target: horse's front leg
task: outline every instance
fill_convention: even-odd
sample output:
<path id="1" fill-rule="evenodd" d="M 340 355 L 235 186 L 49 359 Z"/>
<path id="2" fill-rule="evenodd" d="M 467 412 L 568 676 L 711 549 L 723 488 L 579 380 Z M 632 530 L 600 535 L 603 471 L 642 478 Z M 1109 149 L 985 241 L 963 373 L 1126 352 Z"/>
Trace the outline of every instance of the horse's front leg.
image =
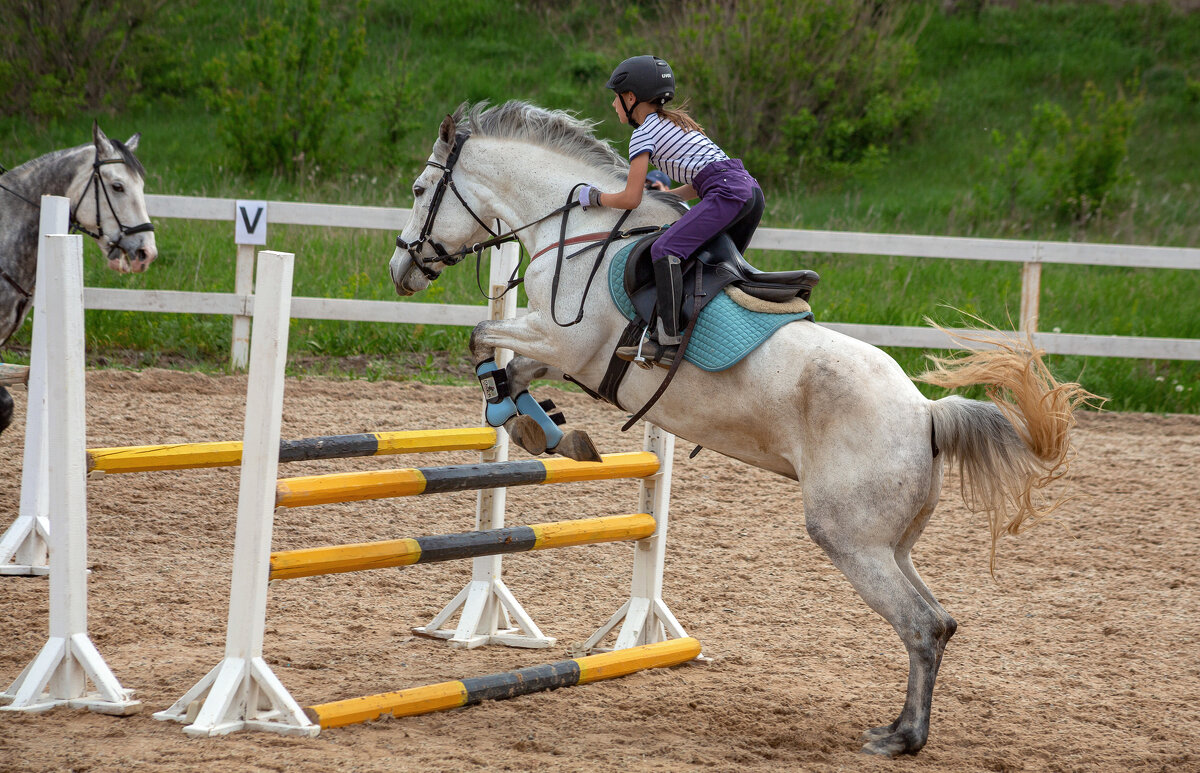
<path id="1" fill-rule="evenodd" d="M 561 430 L 561 425 L 565 422 L 563 415 L 550 400 L 538 401 L 529 393 L 529 386 L 534 379 L 565 381 L 565 375 L 562 370 L 519 354 L 507 366 L 508 383 L 515 398 L 516 406 L 521 415 L 532 417 L 546 433 L 546 450 L 580 461 L 601 461 L 600 454 L 586 432 L 578 429 Z"/>
<path id="2" fill-rule="evenodd" d="M 546 410 L 528 391 L 529 382 L 543 370 L 551 378 L 561 378 L 563 371 L 543 365 L 535 357 L 545 349 L 543 356 L 553 355 L 545 335 L 539 332 L 528 317 L 520 320 L 485 321 L 476 326 L 472 333 L 469 347 L 487 404 L 485 415 L 489 425 L 496 427 L 503 426 L 517 445 L 534 455 L 548 451 L 579 460 L 599 461 L 600 457 L 586 433 L 573 430 L 564 433 Z M 509 348 L 520 355 L 508 369 L 500 369 L 495 362 L 496 347 Z"/>

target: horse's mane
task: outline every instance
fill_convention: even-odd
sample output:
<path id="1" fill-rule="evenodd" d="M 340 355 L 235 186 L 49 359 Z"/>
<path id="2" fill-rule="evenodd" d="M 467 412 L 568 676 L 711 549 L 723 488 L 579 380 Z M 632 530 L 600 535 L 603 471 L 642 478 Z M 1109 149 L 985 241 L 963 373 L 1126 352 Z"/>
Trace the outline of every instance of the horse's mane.
<path id="1" fill-rule="evenodd" d="M 117 151 L 126 165 L 144 180 L 146 177 L 146 170 L 131 150 L 122 141 L 112 138 L 108 139 Z"/>
<path id="2" fill-rule="evenodd" d="M 492 107 L 485 101 L 471 105 L 464 102 L 453 115 L 457 130 L 485 136 L 525 140 L 583 162 L 610 176 L 623 182 L 628 175 L 629 163 L 607 143 L 596 137 L 594 130 L 596 122 L 580 118 L 570 111 L 545 109 L 520 100 L 513 100 Z M 679 212 L 687 211 L 678 198 L 658 191 L 652 191 L 647 194 L 650 198 L 670 205 Z"/>

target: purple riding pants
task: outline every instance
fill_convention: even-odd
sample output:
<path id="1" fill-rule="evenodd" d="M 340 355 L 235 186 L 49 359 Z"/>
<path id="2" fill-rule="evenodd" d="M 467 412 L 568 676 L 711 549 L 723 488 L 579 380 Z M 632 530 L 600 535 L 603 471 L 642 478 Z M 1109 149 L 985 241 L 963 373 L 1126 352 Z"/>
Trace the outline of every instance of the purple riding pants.
<path id="1" fill-rule="evenodd" d="M 700 198 L 699 202 L 670 227 L 651 247 L 652 260 L 657 261 L 668 255 L 674 255 L 684 261 L 690 258 L 700 247 L 722 231 L 729 229 L 740 250 L 744 251 L 762 215 L 762 206 L 746 206 L 757 197 L 761 203 L 762 195 L 758 183 L 745 169 L 741 161 L 736 158 L 710 163 L 694 179 L 693 186 Z"/>

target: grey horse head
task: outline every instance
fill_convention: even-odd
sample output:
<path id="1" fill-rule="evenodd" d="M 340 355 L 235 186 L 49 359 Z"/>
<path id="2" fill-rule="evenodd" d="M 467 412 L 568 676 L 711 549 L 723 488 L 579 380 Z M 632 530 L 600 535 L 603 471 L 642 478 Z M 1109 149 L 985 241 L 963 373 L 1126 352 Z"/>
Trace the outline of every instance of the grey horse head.
<path id="1" fill-rule="evenodd" d="M 32 303 L 36 278 L 41 197 L 46 194 L 70 199 L 71 228 L 94 238 L 112 269 L 123 273 L 144 271 L 157 258 L 157 248 L 144 197 L 145 169 L 134 154 L 141 136 L 135 133 L 127 142 L 111 139 L 94 123 L 91 142 L 41 156 L 0 175 L 0 345 L 19 328 Z M 11 417 L 12 403 L 7 391 L 0 387 L 0 432 Z"/>
<path id="2" fill-rule="evenodd" d="M 135 134 L 126 142 L 108 138 L 97 124 L 93 124 L 93 145 L 95 150 L 91 171 L 77 197 L 72 196 L 74 228 L 94 237 L 108 258 L 109 267 L 120 272 L 142 273 L 157 256 L 155 237 L 148 216 L 144 197 L 145 169 L 134 154 L 140 140 L 140 133 Z M 78 187 L 78 177 L 74 187 Z"/>

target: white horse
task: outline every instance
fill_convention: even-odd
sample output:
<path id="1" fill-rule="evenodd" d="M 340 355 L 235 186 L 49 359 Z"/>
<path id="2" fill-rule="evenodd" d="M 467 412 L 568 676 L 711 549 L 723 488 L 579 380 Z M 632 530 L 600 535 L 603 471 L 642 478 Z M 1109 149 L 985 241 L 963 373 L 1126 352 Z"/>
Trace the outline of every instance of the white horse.
<path id="1" fill-rule="evenodd" d="M 141 134 L 134 134 L 126 143 L 110 138 L 95 124 L 91 143 L 46 154 L 0 175 L 0 346 L 19 328 L 31 305 L 35 288 L 41 195 L 64 196 L 70 200 L 71 228 L 95 238 L 112 269 L 121 272 L 143 272 L 157 256 L 156 242 L 144 199 L 145 170 L 134 154 Z M 12 414 L 12 397 L 0 386 L 0 433 L 8 425 Z"/>
<path id="2" fill-rule="evenodd" d="M 1049 510 L 1035 500 L 1036 490 L 1066 471 L 1073 408 L 1088 395 L 1077 385 L 1054 382 L 1035 353 L 1007 344 L 952 362 L 941 361 L 923 379 L 951 388 L 984 383 L 991 387 L 995 403 L 952 397 L 930 402 L 892 359 L 879 349 L 809 321 L 784 325 L 760 347 L 728 370 L 710 374 L 685 363 L 647 419 L 691 442 L 800 482 L 807 530 L 872 609 L 894 626 L 910 656 L 907 698 L 897 720 L 865 732 L 863 752 L 887 755 L 918 752 L 926 742 L 933 689 L 943 650 L 957 627 L 914 569 L 909 554 L 937 505 L 946 461 L 957 461 L 964 476 L 963 493 L 971 507 L 988 513 L 994 539 Z M 469 346 L 476 364 L 486 363 L 500 346 L 518 353 L 507 373 L 511 395 L 523 391 L 531 378 L 558 378 L 566 374 L 595 391 L 626 322 L 609 296 L 602 267 L 595 287 L 584 295 L 592 260 L 581 257 L 563 263 L 554 313 L 551 304 L 563 205 L 574 185 L 584 182 L 612 191 L 624 186 L 627 164 L 583 122 L 567 114 L 513 102 L 494 107 L 462 108 L 443 122 L 426 170 L 414 181 L 414 208 L 389 265 L 398 294 L 410 295 L 428 287 L 441 271 L 489 240 L 490 224 L 499 220 L 514 227 L 533 258 L 524 276 L 530 312 L 520 319 L 482 322 L 474 331 Z M 621 405 L 639 407 L 655 392 L 666 372 L 632 367 L 617 393 Z M 567 236 L 612 230 L 622 212 L 602 208 L 567 210 Z M 679 217 L 680 203 L 662 195 L 648 197 L 626 222 L 628 226 L 668 223 Z M 501 417 L 517 442 L 537 454 L 546 446 L 542 425 L 522 413 Z M 590 441 L 577 435 L 554 449 L 581 457 L 591 456 Z M 582 310 L 581 324 L 560 327 L 575 317 Z"/>

